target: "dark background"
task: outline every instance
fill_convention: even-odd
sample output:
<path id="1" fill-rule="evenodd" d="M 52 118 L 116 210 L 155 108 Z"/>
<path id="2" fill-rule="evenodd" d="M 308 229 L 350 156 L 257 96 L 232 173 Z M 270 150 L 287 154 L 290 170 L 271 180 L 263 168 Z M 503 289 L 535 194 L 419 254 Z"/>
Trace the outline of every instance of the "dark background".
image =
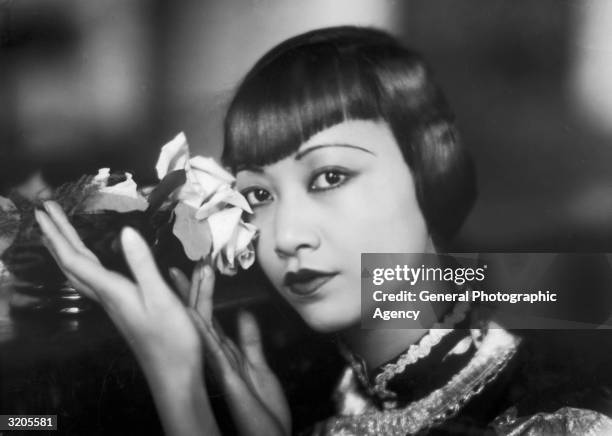
<path id="1" fill-rule="evenodd" d="M 319 0 L 306 2 L 265 0 L 193 1 L 130 0 L 82 1 L 4 0 L 0 2 L 0 185 L 6 190 L 41 168 L 44 179 L 52 186 L 103 166 L 132 170 L 141 184 L 154 182 L 153 166 L 160 146 L 181 130 L 185 130 L 195 151 L 218 156 L 221 148 L 221 119 L 226 102 L 243 74 L 264 51 L 288 36 L 319 26 L 347 23 L 374 25 L 388 29 L 427 56 L 455 109 L 463 136 L 477 162 L 480 197 L 456 244 L 458 249 L 473 250 L 535 249 L 546 250 L 607 250 L 612 239 L 612 179 L 611 162 L 612 60 L 608 47 L 612 37 L 612 12 L 604 0 L 586 2 L 562 0 L 512 1 L 463 1 Z"/>

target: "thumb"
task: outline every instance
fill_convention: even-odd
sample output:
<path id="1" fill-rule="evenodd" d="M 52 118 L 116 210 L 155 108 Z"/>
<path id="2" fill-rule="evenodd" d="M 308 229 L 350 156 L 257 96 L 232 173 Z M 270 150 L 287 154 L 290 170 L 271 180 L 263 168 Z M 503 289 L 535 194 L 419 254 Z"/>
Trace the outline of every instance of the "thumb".
<path id="1" fill-rule="evenodd" d="M 170 267 L 169 272 L 170 276 L 174 284 L 177 291 L 180 295 L 184 303 L 188 303 L 190 288 L 191 284 L 186 276 L 180 269 L 175 267 Z"/>
<path id="2" fill-rule="evenodd" d="M 267 363 L 263 352 L 263 348 L 260 331 L 259 327 L 254 317 L 250 312 L 243 311 L 238 314 L 238 331 L 240 347 L 245 356 L 249 361 L 252 364 L 257 367 L 263 367 L 267 368 Z"/>
<path id="3" fill-rule="evenodd" d="M 215 282 L 215 275 L 211 265 L 206 263 L 200 263 L 194 270 L 191 288 L 189 298 L 189 305 L 195 308 L 197 312 L 201 314 L 206 321 L 211 322 L 212 320 L 212 311 L 213 305 L 212 300 Z"/>

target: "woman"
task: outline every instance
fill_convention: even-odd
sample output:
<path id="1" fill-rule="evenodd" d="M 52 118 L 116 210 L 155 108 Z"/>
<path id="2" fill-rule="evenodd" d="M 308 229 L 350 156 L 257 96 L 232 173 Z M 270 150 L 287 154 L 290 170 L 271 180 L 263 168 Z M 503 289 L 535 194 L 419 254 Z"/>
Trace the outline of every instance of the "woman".
<path id="1" fill-rule="evenodd" d="M 258 262 L 274 287 L 314 330 L 340 333 L 349 365 L 337 391 L 338 415 L 314 426 L 312 432 L 326 434 L 482 434 L 486 429 L 504 434 L 557 434 L 563 431 L 597 431 L 611 422 L 603 414 L 578 408 L 562 409 L 552 414 L 534 414 L 521 420 L 504 411 L 516 403 L 511 395 L 520 362 L 521 339 L 487 319 L 483 320 L 468 314 L 469 307 L 438 303 L 429 308 L 432 315 L 419 330 L 360 330 L 360 252 L 434 253 L 442 250 L 467 215 L 475 196 L 474 172 L 470 159 L 458 139 L 449 108 L 421 58 L 381 31 L 341 26 L 315 31 L 292 38 L 271 50 L 254 66 L 238 89 L 226 116 L 224 162 L 235 171 L 238 186 L 255 211 L 251 221 L 260 231 L 256 249 Z M 136 282 L 104 269 L 80 240 L 57 206 L 50 202 L 36 214 L 49 248 L 68 277 L 85 293 L 100 302 L 130 342 L 149 382 L 167 434 L 215 434 L 218 430 L 208 402 L 203 376 L 202 347 L 209 354 L 210 369 L 219 376 L 238 430 L 243 434 L 290 434 L 290 415 L 279 384 L 265 362 L 254 318 L 241 315 L 239 348 L 213 328 L 211 302 L 215 276 L 209 266 L 197 268 L 190 282 L 175 270 L 175 285 L 191 304 L 186 310 L 161 277 L 143 240 L 131 229 L 124 230 L 121 242 Z"/>

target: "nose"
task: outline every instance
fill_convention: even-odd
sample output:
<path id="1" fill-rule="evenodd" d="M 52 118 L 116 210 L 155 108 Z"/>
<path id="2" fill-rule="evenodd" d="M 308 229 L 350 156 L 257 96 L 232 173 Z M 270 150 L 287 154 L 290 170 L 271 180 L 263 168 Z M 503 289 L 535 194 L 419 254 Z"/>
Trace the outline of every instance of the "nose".
<path id="1" fill-rule="evenodd" d="M 275 251 L 278 256 L 283 259 L 296 256 L 300 250 L 317 249 L 320 245 L 321 240 L 317 228 L 313 209 L 309 208 L 305 201 L 294 198 L 278 202 L 276 211 L 275 222 Z"/>

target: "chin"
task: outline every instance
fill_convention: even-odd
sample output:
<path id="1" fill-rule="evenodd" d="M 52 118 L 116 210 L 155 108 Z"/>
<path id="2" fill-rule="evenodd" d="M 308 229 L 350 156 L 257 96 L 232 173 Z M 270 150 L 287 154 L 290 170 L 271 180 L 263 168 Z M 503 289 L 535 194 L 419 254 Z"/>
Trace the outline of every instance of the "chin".
<path id="1" fill-rule="evenodd" d="M 310 328 L 320 333 L 331 333 L 341 331 L 357 324 L 361 321 L 361 313 L 352 314 L 345 310 L 326 310 L 322 308 L 312 307 L 305 310 L 298 310 L 299 314 Z"/>

